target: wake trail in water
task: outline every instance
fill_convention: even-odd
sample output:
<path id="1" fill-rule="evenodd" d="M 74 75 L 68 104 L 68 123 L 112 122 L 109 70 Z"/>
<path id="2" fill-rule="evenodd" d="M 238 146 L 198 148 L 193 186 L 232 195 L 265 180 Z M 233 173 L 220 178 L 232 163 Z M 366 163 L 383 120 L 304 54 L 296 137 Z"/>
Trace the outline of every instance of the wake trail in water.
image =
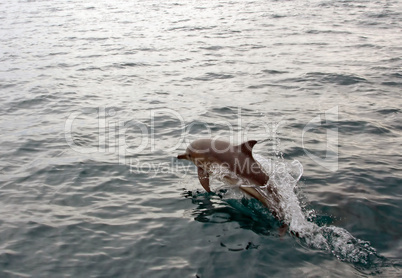
<path id="1" fill-rule="evenodd" d="M 271 160 L 259 155 L 254 155 L 255 158 L 267 172 L 270 177 L 270 184 L 276 188 L 282 200 L 281 205 L 285 215 L 284 221 L 289 227 L 290 233 L 298 237 L 301 244 L 310 248 L 322 250 L 330 253 L 339 259 L 360 266 L 364 269 L 374 266 L 377 266 L 383 262 L 383 258 L 377 254 L 375 249 L 371 246 L 370 242 L 361 240 L 356 238 L 343 228 L 332 226 L 320 226 L 307 220 L 307 216 L 303 211 L 298 198 L 295 192 L 295 187 L 303 173 L 303 166 L 299 161 L 287 162 L 282 159 Z"/>

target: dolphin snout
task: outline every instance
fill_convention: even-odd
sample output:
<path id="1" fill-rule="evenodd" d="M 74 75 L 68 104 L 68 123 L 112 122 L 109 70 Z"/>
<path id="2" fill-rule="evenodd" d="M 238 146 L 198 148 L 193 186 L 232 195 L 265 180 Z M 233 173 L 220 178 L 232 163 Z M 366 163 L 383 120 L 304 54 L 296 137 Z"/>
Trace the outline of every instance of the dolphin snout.
<path id="1" fill-rule="evenodd" d="M 178 155 L 177 158 L 180 159 L 187 159 L 187 155 L 185 154 L 180 154 L 182 155 Z"/>

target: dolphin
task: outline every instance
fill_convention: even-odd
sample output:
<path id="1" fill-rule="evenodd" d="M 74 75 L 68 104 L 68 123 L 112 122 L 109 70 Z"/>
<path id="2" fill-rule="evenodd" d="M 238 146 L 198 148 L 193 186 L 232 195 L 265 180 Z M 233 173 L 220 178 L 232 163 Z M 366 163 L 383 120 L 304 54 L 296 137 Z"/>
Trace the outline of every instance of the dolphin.
<path id="1" fill-rule="evenodd" d="M 178 155 L 177 158 L 192 161 L 196 166 L 198 170 L 198 177 L 201 184 L 207 192 L 211 192 L 209 177 L 212 175 L 217 176 L 219 180 L 224 181 L 232 185 L 238 186 L 243 192 L 258 200 L 269 209 L 276 219 L 283 221 L 285 216 L 281 206 L 278 192 L 275 187 L 268 183 L 269 177 L 264 171 L 259 163 L 253 158 L 252 149 L 257 142 L 256 140 L 251 140 L 238 145 L 234 145 L 226 141 L 209 139 L 200 139 L 191 143 L 184 154 Z"/>

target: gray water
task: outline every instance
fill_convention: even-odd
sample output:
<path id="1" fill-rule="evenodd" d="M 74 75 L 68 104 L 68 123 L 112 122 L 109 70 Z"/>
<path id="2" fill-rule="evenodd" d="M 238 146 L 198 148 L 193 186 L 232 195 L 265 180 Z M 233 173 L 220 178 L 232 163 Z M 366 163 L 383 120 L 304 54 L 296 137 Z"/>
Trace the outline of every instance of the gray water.
<path id="1" fill-rule="evenodd" d="M 0 277 L 179 277 L 364 277 L 368 276 L 401 277 L 402 251 L 402 158 L 401 90 L 402 86 L 402 3 L 398 1 L 270 1 L 33 1 L 3 0 L 0 4 L 0 129 Z M 175 159 L 191 141 L 202 137 L 217 137 L 238 143 L 254 139 L 259 141 L 253 152 L 271 177 L 270 183 L 281 191 L 289 229 L 283 237 L 279 235 L 280 223 L 259 203 L 240 194 L 238 190 L 214 179 L 210 195 L 202 189 L 193 165 Z"/>

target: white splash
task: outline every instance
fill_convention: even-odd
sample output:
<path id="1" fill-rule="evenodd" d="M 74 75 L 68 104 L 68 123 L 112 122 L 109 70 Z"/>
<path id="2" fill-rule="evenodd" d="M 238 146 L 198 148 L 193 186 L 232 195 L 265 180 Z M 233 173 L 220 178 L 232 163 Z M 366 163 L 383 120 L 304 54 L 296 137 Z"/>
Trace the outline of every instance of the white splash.
<path id="1" fill-rule="evenodd" d="M 333 226 L 325 226 L 321 227 L 314 223 L 307 220 L 307 216 L 303 211 L 298 198 L 295 192 L 295 188 L 303 173 L 303 166 L 299 161 L 287 162 L 282 159 L 272 160 L 256 154 L 254 157 L 267 172 L 270 177 L 270 184 L 276 188 L 280 197 L 282 200 L 281 205 L 285 215 L 284 222 L 289 226 L 289 230 L 292 234 L 296 235 L 309 247 L 327 251 L 331 253 L 339 259 L 345 261 L 355 263 L 368 264 L 371 256 L 377 257 L 375 249 L 371 247 L 369 242 L 354 238 L 346 229 Z"/>
<path id="2" fill-rule="evenodd" d="M 282 158 L 269 159 L 254 153 L 254 157 L 270 177 L 269 184 L 277 190 L 278 196 L 281 200 L 281 208 L 284 214 L 283 222 L 288 225 L 290 234 L 295 235 L 301 244 L 305 245 L 310 248 L 322 250 L 331 253 L 340 260 L 363 265 L 370 265 L 375 259 L 379 259 L 375 249 L 371 246 L 369 242 L 358 239 L 354 237 L 346 230 L 342 228 L 333 226 L 324 226 L 320 227 L 316 223 L 308 221 L 311 212 L 304 212 L 295 191 L 295 188 L 303 174 L 303 166 L 299 161 L 295 160 L 291 162 L 287 162 Z M 211 167 L 211 176 L 213 181 L 215 179 L 224 181 L 224 188 L 229 184 L 232 189 L 238 188 L 240 186 L 249 186 L 251 185 L 231 184 L 229 180 L 238 180 L 238 177 L 228 169 L 224 167 Z M 229 190 L 226 196 L 228 198 L 238 199 L 245 195 L 239 190 Z M 263 193 L 268 194 L 265 188 L 258 188 L 265 191 Z"/>

